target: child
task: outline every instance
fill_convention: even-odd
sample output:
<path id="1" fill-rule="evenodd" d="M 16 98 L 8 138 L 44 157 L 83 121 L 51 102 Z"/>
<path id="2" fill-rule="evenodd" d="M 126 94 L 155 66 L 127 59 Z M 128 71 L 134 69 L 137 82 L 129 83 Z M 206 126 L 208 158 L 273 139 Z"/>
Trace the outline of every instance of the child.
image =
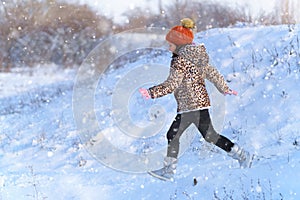
<path id="1" fill-rule="evenodd" d="M 162 83 L 148 89 L 140 88 L 139 90 L 143 97 L 147 99 L 152 98 L 158 98 L 168 94 L 173 93 L 177 102 L 177 114 L 167 133 L 168 145 L 167 155 L 164 160 L 164 168 L 149 173 L 154 176 L 166 180 L 172 180 L 176 170 L 177 160 L 179 149 L 179 141 L 180 137 L 187 127 L 194 123 L 206 141 L 212 143 L 227 152 L 229 156 L 238 160 L 242 168 L 249 167 L 250 163 L 250 154 L 224 136 L 218 134 L 214 129 L 209 115 L 210 99 L 205 84 L 205 78 L 213 83 L 220 93 L 237 95 L 237 92 L 229 88 L 221 74 L 213 67 L 209 63 L 209 58 L 204 45 L 202 44 L 198 46 L 192 44 L 194 38 L 192 30 L 194 27 L 194 22 L 190 19 L 186 18 L 182 20 L 182 25 L 173 27 L 166 35 L 166 39 L 169 44 L 169 49 L 173 54 L 168 78 Z"/>

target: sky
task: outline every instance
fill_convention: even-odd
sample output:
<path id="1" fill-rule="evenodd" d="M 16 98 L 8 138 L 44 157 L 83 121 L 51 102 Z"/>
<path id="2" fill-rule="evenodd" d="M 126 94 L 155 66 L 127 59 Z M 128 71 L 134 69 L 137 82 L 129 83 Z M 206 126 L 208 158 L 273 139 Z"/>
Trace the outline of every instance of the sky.
<path id="1" fill-rule="evenodd" d="M 121 0 L 103 0 L 99 1 L 91 0 L 77 0 L 78 1 L 76 2 L 84 3 L 88 3 L 88 4 L 104 13 L 105 15 L 113 17 L 113 19 L 117 22 L 121 22 L 121 23 L 126 21 L 126 19 L 122 14 L 127 11 L 136 7 L 149 7 L 155 11 L 157 11 L 158 0 L 131 0 L 130 2 Z M 259 12 L 261 9 L 267 11 L 267 12 L 273 9 L 275 4 L 276 4 L 277 0 L 263 0 L 265 1 L 258 0 L 254 0 L 250 1 L 246 0 L 214 0 L 234 6 L 239 5 L 249 5 L 249 10 L 255 14 Z M 170 4 L 168 3 L 173 2 L 176 0 L 164 0 L 162 4 Z M 76 0 L 72 0 L 72 1 L 76 1 Z"/>

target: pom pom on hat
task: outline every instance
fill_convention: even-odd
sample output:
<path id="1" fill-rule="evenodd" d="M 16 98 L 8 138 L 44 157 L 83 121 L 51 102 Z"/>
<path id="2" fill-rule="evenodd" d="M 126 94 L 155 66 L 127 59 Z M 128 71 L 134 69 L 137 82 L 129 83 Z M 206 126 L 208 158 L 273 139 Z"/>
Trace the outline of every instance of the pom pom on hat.
<path id="1" fill-rule="evenodd" d="M 175 26 L 170 30 L 166 36 L 166 40 L 176 45 L 192 44 L 194 37 L 193 33 L 191 29 L 183 26 Z"/>
<path id="2" fill-rule="evenodd" d="M 195 23 L 192 19 L 188 18 L 183 18 L 181 21 L 181 25 L 186 28 L 193 29 L 195 28 Z"/>

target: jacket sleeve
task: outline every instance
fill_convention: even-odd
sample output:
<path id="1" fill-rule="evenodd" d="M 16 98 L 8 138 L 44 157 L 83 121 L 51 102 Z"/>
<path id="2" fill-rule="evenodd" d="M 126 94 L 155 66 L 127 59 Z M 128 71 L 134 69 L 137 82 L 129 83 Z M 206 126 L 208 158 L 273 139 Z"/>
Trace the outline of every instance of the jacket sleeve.
<path id="1" fill-rule="evenodd" d="M 181 83 L 183 79 L 184 75 L 184 70 L 180 64 L 180 60 L 183 58 L 179 58 L 172 62 L 171 65 L 169 75 L 166 80 L 162 83 L 158 85 L 152 87 L 148 89 L 148 90 L 150 94 L 151 98 L 158 98 L 164 96 L 173 92 Z"/>
<path id="2" fill-rule="evenodd" d="M 224 93 L 229 90 L 229 88 L 223 76 L 219 73 L 217 69 L 209 64 L 208 65 L 204 67 L 205 77 L 208 80 L 213 83 L 220 93 Z"/>

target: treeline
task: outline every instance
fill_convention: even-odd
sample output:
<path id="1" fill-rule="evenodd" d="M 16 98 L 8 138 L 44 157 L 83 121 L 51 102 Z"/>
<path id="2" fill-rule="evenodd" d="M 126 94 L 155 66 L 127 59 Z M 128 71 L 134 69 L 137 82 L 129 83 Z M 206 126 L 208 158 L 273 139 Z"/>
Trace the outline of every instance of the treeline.
<path id="1" fill-rule="evenodd" d="M 273 10 L 273 12 L 267 13 L 261 10 L 255 17 L 250 11 L 249 6 L 235 7 L 210 1 L 176 0 L 170 5 L 165 6 L 162 4 L 162 0 L 159 0 L 158 6 L 159 14 L 155 14 L 148 10 L 142 9 L 138 7 L 131 11 L 124 14 L 129 19 L 129 23 L 125 25 L 121 28 L 125 29 L 144 26 L 151 26 L 160 27 L 162 26 L 168 28 L 178 24 L 180 20 L 185 17 L 189 17 L 195 20 L 199 32 L 200 31 L 220 27 L 229 27 L 241 23 L 249 25 L 274 25 L 295 23 L 296 21 L 293 13 L 297 10 L 289 5 L 289 0 L 278 0 L 277 6 Z"/>
<path id="2" fill-rule="evenodd" d="M 257 23 L 266 25 L 282 23 L 275 13 L 267 15 L 263 14 L 259 17 L 255 19 L 247 13 L 247 8 L 235 9 L 225 5 L 202 1 L 198 2 L 183 0 L 176 0 L 172 5 L 164 6 L 160 0 L 158 6 L 160 13 L 155 13 L 150 10 L 142 9 L 138 7 L 123 14 L 128 18 L 128 23 L 124 24 L 115 24 L 112 19 L 104 15 L 97 13 L 91 8 L 85 5 L 81 5 L 61 2 L 55 0 L 33 1 L 29 1 L 11 0 L 11 1 L 2 2 L 0 9 L 0 71 L 9 71 L 12 67 L 19 66 L 28 66 L 32 67 L 37 64 L 52 63 L 65 67 L 71 67 L 75 65 L 80 65 L 88 53 L 103 39 L 114 33 L 133 28 L 147 27 L 151 26 L 156 27 L 164 27 L 169 28 L 177 24 L 182 17 L 192 17 L 197 23 L 198 30 L 204 30 L 217 27 L 227 27 L 235 24 L 239 22 L 252 24 Z M 293 18 L 287 18 L 292 22 Z"/>
<path id="3" fill-rule="evenodd" d="M 112 20 L 104 16 L 97 14 L 86 5 L 80 5 L 65 3 L 59 3 L 54 0 L 48 0 L 46 1 L 11 1 L 7 2 L 1 7 L 0 26 L 0 59 L 1 63 L 0 68 L 1 71 L 9 71 L 11 67 L 23 65 L 32 67 L 37 64 L 50 63 L 55 63 L 62 66 L 67 67 L 80 64 L 88 53 L 93 49 L 100 39 L 112 33 L 111 27 L 113 26 Z"/>

